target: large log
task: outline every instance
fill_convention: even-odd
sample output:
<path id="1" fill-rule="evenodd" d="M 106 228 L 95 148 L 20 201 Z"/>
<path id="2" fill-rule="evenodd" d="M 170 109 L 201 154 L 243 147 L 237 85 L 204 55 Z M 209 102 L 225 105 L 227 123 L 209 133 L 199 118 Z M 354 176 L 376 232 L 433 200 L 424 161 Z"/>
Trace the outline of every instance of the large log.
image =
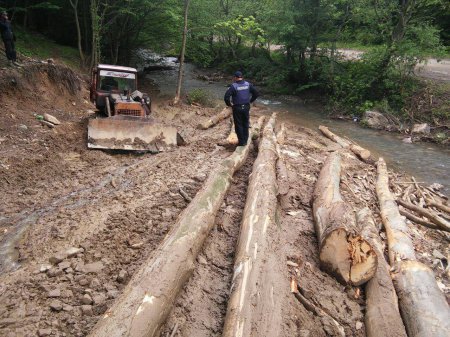
<path id="1" fill-rule="evenodd" d="M 426 210 L 423 208 L 407 202 L 403 200 L 399 199 L 396 202 L 402 206 L 430 219 L 439 229 L 448 232 L 450 232 L 450 222 L 446 221 L 445 219 L 441 217 L 436 214 L 434 214 L 432 210 Z"/>
<path id="2" fill-rule="evenodd" d="M 369 208 L 365 207 L 357 213 L 357 223 L 361 230 L 361 235 L 370 242 L 376 253 L 378 258 L 378 266 L 375 276 L 365 285 L 366 299 L 365 325 L 367 337 L 407 337 L 398 306 L 398 300 L 389 271 L 390 268 L 385 260 L 383 252 L 384 248 L 378 233 L 379 232 Z"/>
<path id="3" fill-rule="evenodd" d="M 157 336 L 164 322 L 172 307 L 177 295 L 194 270 L 194 263 L 200 250 L 214 223 L 216 214 L 230 186 L 234 172 L 242 166 L 249 154 L 251 144 L 237 148 L 233 154 L 219 163 L 209 176 L 204 185 L 186 209 L 180 214 L 174 227 L 162 244 L 147 260 L 135 274 L 120 296 L 97 323 L 90 335 L 94 337 L 116 337 L 123 336 L 144 337 Z M 261 119 L 257 122 L 262 124 L 263 120 Z"/>
<path id="4" fill-rule="evenodd" d="M 362 160 L 365 161 L 369 161 L 371 156 L 371 155 L 370 151 L 358 145 L 354 144 L 349 141 L 342 138 L 338 136 L 332 132 L 326 127 L 321 125 L 320 127 L 319 125 L 319 130 L 328 138 L 332 140 L 341 146 L 341 147 L 350 149 L 350 150 Z"/>
<path id="5" fill-rule="evenodd" d="M 198 124 L 197 128 L 200 129 L 205 130 L 215 125 L 221 121 L 231 116 L 232 110 L 232 109 L 227 107 L 222 110 L 219 114 L 215 115 L 202 123 Z"/>
<path id="6" fill-rule="evenodd" d="M 279 288 L 283 284 L 277 280 L 274 274 L 278 264 L 269 245 L 269 232 L 274 230 L 277 204 L 277 188 L 275 164 L 277 159 L 276 142 L 274 131 L 275 119 L 273 115 L 263 130 L 263 136 L 259 146 L 258 156 L 254 164 L 247 192 L 247 197 L 236 254 L 234 272 L 231 287 L 232 291 L 228 304 L 223 336 L 227 337 L 244 336 L 278 336 L 281 332 L 281 312 L 282 304 L 280 303 Z"/>
<path id="7" fill-rule="evenodd" d="M 359 235 L 354 212 L 351 206 L 342 199 L 339 188 L 341 169 L 341 158 L 338 152 L 333 152 L 327 158 L 322 168 L 314 190 L 313 201 L 313 212 L 316 232 L 319 243 L 319 256 L 322 268 L 334 276 L 341 282 L 347 284 L 360 285 L 368 281 L 374 276 L 377 266 L 377 256 L 370 244 Z"/>
<path id="8" fill-rule="evenodd" d="M 389 259 L 393 270 L 391 274 L 399 301 L 400 311 L 409 337 L 441 337 L 450 335 L 450 309 L 445 296 L 438 287 L 432 270 L 420 262 L 416 260 L 413 244 L 409 236 L 405 218 L 400 215 L 398 207 L 392 194 L 389 189 L 389 180 L 385 161 L 380 157 L 377 166 L 378 176 L 376 186 L 380 207 L 382 220 L 386 230 L 388 241 Z"/>

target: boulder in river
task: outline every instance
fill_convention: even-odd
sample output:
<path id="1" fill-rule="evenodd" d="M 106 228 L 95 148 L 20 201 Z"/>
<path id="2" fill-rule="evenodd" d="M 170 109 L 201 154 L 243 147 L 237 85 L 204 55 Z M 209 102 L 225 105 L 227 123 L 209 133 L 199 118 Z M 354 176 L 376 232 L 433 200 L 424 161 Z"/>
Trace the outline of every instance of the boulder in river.
<path id="1" fill-rule="evenodd" d="M 377 111 L 371 111 L 369 110 L 364 112 L 362 122 L 371 128 L 378 129 L 386 129 L 389 125 L 389 120 L 381 113 Z"/>
<path id="2" fill-rule="evenodd" d="M 430 134 L 430 127 L 428 123 L 424 123 L 420 124 L 414 124 L 412 129 L 412 133 L 419 134 Z"/>

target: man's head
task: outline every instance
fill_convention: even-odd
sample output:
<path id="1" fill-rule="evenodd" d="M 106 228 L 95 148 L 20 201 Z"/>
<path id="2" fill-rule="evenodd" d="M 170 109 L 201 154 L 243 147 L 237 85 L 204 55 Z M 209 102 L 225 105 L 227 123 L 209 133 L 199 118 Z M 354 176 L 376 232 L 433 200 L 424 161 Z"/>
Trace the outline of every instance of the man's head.
<path id="1" fill-rule="evenodd" d="M 243 75 L 241 71 L 236 71 L 234 74 L 234 78 L 236 81 L 241 80 L 242 80 L 243 76 Z"/>

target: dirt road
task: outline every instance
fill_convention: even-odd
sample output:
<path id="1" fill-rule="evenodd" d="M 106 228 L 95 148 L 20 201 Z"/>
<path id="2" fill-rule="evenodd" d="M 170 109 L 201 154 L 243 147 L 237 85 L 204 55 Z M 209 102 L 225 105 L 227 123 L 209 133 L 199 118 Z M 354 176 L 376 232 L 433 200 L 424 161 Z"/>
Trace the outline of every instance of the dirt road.
<path id="1" fill-rule="evenodd" d="M 87 119 L 92 117 L 91 106 L 87 101 L 86 84 L 80 79 L 78 89 L 73 92 L 59 85 L 61 79 L 55 81 L 45 64 L 23 73 L 11 71 L 2 74 L 0 98 L 7 111 L 0 115 L 0 225 L 1 231 L 0 336 L 86 336 L 126 285 L 141 263 L 156 250 L 174 224 L 177 217 L 189 202 L 184 192 L 192 198 L 201 187 L 211 169 L 222 159 L 230 155 L 230 149 L 216 145 L 226 139 L 230 124 L 225 121 L 213 128 L 202 131 L 196 129 L 198 121 L 213 115 L 218 109 L 190 106 L 172 107 L 162 102 L 155 108 L 157 117 L 178 126 L 187 142 L 186 146 L 155 155 L 88 151 L 85 144 Z M 324 159 L 337 146 L 312 130 L 287 124 L 287 141 L 280 149 L 287 166 L 289 191 L 279 201 L 278 222 L 281 229 L 280 238 L 271 242 L 277 249 L 280 282 L 288 289 L 293 277 L 305 291 L 311 301 L 339 322 L 347 336 L 365 336 L 364 321 L 364 287 L 345 287 L 319 268 L 317 240 L 310 207 L 313 188 Z M 175 336 L 221 336 L 233 272 L 234 255 L 244 206 L 249 175 L 257 153 L 255 149 L 245 165 L 237 174 L 216 219 L 215 226 L 197 259 L 194 274 L 181 292 L 165 325 L 162 336 L 173 332 Z M 341 186 L 344 199 L 356 207 L 369 206 L 380 221 L 374 189 L 375 168 L 346 153 L 344 157 L 345 174 Z M 325 336 L 334 334 L 317 316 L 309 311 L 292 295 L 283 299 L 283 319 L 279 322 L 283 336 Z M 436 252 L 448 255 L 448 243 L 444 234 L 410 224 L 411 234 L 422 262 L 432 266 L 444 291 L 448 294 L 449 279 L 443 262 L 436 263 Z M 48 112 L 60 119 L 62 124 L 52 129 L 40 124 L 33 114 Z M 406 181 L 407 177 L 392 173 L 393 181 Z M 254 109 L 252 114 L 256 116 L 270 113 L 262 109 Z M 62 76 L 69 77 L 74 75 L 61 70 Z M 400 194 L 404 187 L 395 184 Z M 24 235 L 15 235 L 21 227 Z"/>

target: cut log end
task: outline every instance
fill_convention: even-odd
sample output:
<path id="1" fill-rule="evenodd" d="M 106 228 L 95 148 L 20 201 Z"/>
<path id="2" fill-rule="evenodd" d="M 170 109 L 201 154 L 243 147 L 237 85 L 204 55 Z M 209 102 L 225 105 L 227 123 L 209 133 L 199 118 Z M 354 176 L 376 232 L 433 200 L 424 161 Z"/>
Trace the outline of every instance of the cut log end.
<path id="1" fill-rule="evenodd" d="M 368 242 L 359 236 L 353 236 L 348 234 L 345 229 L 340 228 L 331 232 L 324 240 L 320 254 L 320 259 L 322 263 L 322 267 L 334 275 L 339 281 L 347 284 L 358 285 L 363 284 L 372 278 L 376 271 L 378 261 L 376 253 Z"/>

